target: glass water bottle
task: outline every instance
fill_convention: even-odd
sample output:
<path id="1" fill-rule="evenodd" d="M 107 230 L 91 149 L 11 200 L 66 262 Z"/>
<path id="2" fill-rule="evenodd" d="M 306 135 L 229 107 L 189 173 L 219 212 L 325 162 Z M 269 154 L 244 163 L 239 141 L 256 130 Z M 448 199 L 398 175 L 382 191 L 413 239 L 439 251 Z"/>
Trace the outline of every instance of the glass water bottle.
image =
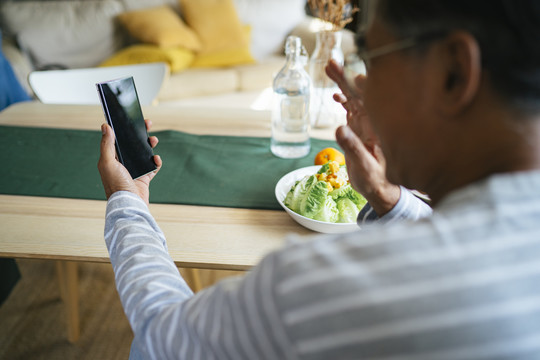
<path id="1" fill-rule="evenodd" d="M 294 36 L 289 36 L 286 41 L 285 49 L 286 57 L 286 63 L 274 79 L 273 86 L 272 125 L 271 150 L 274 155 L 283 158 L 298 158 L 306 156 L 310 151 L 310 137 L 309 133 L 310 127 L 309 111 L 310 107 L 310 90 L 311 82 L 310 77 L 304 68 L 306 56 L 302 54 L 302 47 L 301 38 Z"/>

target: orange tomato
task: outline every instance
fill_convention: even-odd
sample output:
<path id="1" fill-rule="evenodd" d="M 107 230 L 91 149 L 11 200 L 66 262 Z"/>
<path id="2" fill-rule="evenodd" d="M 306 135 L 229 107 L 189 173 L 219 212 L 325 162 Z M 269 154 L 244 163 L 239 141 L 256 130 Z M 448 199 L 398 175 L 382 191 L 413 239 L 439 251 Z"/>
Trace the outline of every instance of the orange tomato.
<path id="1" fill-rule="evenodd" d="M 345 157 L 343 153 L 336 149 L 331 147 L 322 150 L 315 156 L 314 163 L 316 165 L 323 165 L 327 163 L 329 161 L 335 161 L 339 163 L 340 165 L 344 165 L 345 163 Z"/>

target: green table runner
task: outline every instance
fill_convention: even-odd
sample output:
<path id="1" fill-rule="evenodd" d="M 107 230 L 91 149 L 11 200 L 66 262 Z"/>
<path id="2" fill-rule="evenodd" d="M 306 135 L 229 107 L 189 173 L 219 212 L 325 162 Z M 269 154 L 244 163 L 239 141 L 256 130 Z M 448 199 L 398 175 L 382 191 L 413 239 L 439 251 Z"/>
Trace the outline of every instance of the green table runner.
<path id="1" fill-rule="evenodd" d="M 275 184 L 285 174 L 295 169 L 311 165 L 315 154 L 322 149 L 329 146 L 337 147 L 334 141 L 312 139 L 312 149 L 310 154 L 302 159 L 286 160 L 275 157 L 269 152 L 269 138 L 224 136 L 194 135 L 176 131 L 153 132 L 161 141 L 154 151 L 163 158 L 164 165 L 151 184 L 151 202 L 265 209 L 280 209 L 274 195 Z M 6 194 L 91 199 L 105 199 L 97 167 L 101 135 L 100 131 L 73 130 L 0 126 L 0 157 L 3 169 L 0 178 L 0 193 Z"/>

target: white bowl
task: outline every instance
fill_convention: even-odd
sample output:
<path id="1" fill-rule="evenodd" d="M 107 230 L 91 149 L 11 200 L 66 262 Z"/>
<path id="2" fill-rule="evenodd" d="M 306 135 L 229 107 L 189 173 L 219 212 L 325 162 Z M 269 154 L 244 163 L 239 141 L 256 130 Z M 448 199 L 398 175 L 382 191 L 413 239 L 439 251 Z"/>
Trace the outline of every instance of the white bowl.
<path id="1" fill-rule="evenodd" d="M 313 175 L 319 170 L 321 166 L 310 166 L 295 170 L 283 176 L 276 185 L 275 190 L 275 195 L 278 202 L 293 219 L 300 224 L 305 227 L 312 230 L 323 233 L 345 233 L 354 231 L 361 228 L 356 223 L 333 223 L 314 220 L 303 216 L 289 209 L 283 202 L 287 194 L 295 182 L 303 178 L 307 175 Z"/>

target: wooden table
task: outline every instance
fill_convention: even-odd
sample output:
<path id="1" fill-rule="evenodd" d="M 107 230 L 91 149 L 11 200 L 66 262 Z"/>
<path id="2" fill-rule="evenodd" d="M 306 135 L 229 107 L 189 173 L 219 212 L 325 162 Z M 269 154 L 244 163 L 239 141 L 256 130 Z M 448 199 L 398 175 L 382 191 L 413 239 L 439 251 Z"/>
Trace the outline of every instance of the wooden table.
<path id="1" fill-rule="evenodd" d="M 106 201 L 23 196 L 0 195 L 0 257 L 47 259 L 58 260 L 58 271 L 63 296 L 68 308 L 68 338 L 74 342 L 78 337 L 78 303 L 76 269 L 75 261 L 108 262 L 109 258 L 103 237 Z M 150 209 L 166 236 L 170 253 L 177 266 L 185 268 L 239 270 L 246 270 L 254 265 L 268 252 L 281 246 L 287 234 L 293 233 L 304 235 L 313 233 L 294 222 L 284 211 L 225 208 L 202 206 L 151 204 Z M 197 134 L 258 136 L 270 136 L 270 116 L 268 112 L 259 111 L 224 109 L 203 109 L 157 106 L 143 108 L 144 115 L 153 121 L 152 131 L 172 129 Z M 98 130 L 104 119 L 101 107 L 91 105 L 48 105 L 35 102 L 14 104 L 0 113 L 0 124 L 19 126 Z M 312 136 L 325 139 L 332 139 L 334 135 L 333 129 L 314 130 Z"/>

